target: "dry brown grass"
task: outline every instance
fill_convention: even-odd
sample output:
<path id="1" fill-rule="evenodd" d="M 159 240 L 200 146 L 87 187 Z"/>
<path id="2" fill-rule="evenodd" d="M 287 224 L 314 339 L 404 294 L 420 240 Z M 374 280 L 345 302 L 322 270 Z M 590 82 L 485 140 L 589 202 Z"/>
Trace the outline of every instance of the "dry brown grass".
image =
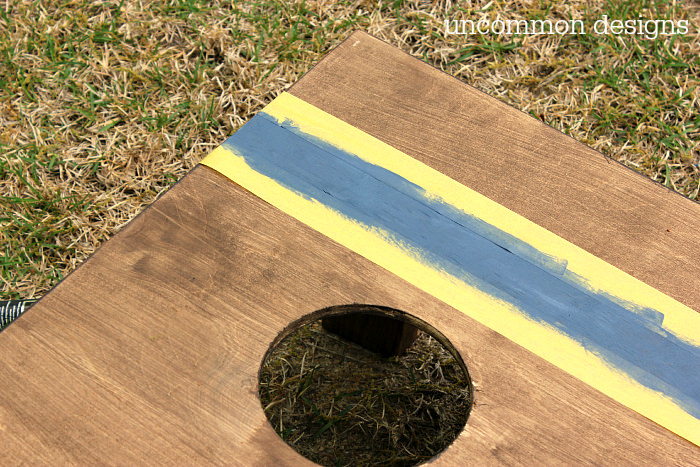
<path id="1" fill-rule="evenodd" d="M 462 430 L 471 408 L 472 396 L 467 377 L 453 357 L 442 345 L 424 332 L 404 356 L 383 358 L 327 332 L 317 322 L 299 328 L 280 343 L 269 356 L 261 371 L 259 394 L 262 404 L 272 425 L 288 443 L 304 456 L 322 465 L 384 465 L 409 466 L 432 458 L 448 447 Z"/>
<path id="2" fill-rule="evenodd" d="M 618 4 L 599 1 L 543 2 L 458 2 L 280 1 L 240 2 L 185 0 L 108 2 L 81 0 L 58 2 L 5 2 L 0 20 L 0 210 L 1 298 L 32 297 L 45 292 L 270 100 L 295 81 L 323 54 L 359 27 L 544 121 L 694 200 L 700 189 L 700 154 L 697 88 L 699 76 L 697 27 L 686 36 L 649 41 L 634 37 L 578 36 L 443 36 L 442 21 L 446 18 L 562 18 L 593 18 L 615 13 Z M 692 19 L 698 25 L 698 5 L 646 0 L 625 14 Z"/>
<path id="3" fill-rule="evenodd" d="M 699 4 L 669 0 L 477 1 L 286 1 L 158 0 L 90 1 L 5 0 L 0 9 L 0 299 L 42 295 L 213 149 L 355 29 L 363 29 L 495 97 L 529 113 L 693 200 L 698 200 L 700 185 L 700 101 L 697 90 L 700 83 Z M 488 16 L 492 19 L 580 18 L 589 23 L 603 16 L 690 19 L 693 25 L 688 35 L 651 41 L 629 36 L 444 36 L 443 20 Z M 308 337 L 287 349 L 288 360 L 277 360 L 279 387 L 291 387 L 306 374 L 291 357 L 321 360 L 314 330 Z M 382 406 L 368 399 L 356 408 L 363 418 L 374 420 L 376 433 L 397 441 L 409 433 L 365 411 Z M 286 408 L 318 433 L 319 416 L 307 405 L 289 410 L 296 393 L 284 403 L 275 395 L 265 404 L 275 410 Z M 333 423 L 323 434 L 335 438 L 331 451 L 342 454 L 340 423 Z M 325 402 L 351 401 L 319 383 L 308 390 L 335 395 Z M 310 438 L 283 425 L 279 430 L 290 440 Z M 426 457 L 413 457 L 410 445 L 398 459 L 410 464 Z M 407 393 L 415 393 L 413 381 L 402 384 Z M 355 350 L 335 351 L 355 359 Z"/>

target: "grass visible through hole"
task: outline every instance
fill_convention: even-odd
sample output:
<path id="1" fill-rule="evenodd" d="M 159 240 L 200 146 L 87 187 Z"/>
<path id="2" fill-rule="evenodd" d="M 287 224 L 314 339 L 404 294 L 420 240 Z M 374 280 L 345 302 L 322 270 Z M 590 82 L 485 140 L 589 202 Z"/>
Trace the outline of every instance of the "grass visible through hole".
<path id="1" fill-rule="evenodd" d="M 467 377 L 454 357 L 435 339 L 423 332 L 404 356 L 383 358 L 324 330 L 319 321 L 299 328 L 283 340 L 271 352 L 263 365 L 260 376 L 259 394 L 263 408 L 273 427 L 284 440 L 303 456 L 322 465 L 415 465 L 433 457 L 449 446 L 463 428 L 471 408 L 472 400 Z"/>

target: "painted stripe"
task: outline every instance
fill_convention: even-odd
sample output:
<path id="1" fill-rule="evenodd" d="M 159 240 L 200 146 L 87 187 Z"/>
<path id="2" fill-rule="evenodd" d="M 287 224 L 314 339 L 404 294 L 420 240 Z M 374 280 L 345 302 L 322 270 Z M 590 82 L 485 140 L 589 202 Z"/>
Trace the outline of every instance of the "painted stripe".
<path id="1" fill-rule="evenodd" d="M 700 445 L 700 316 L 696 312 L 529 221 L 353 127 L 288 94 L 282 94 L 203 161 L 268 202 L 488 326 L 633 409 L 691 441 Z"/>

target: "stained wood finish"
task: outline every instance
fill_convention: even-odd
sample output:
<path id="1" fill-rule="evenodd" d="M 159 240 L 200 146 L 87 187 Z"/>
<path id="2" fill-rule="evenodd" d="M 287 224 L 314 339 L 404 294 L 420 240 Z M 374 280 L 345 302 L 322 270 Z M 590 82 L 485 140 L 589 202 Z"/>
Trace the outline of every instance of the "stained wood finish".
<path id="1" fill-rule="evenodd" d="M 294 95 L 436 169 L 694 309 L 700 312 L 700 205 L 625 167 L 539 121 L 363 32 L 357 32 L 326 57 L 288 91 Z"/>
<path id="2" fill-rule="evenodd" d="M 278 438 L 266 420 L 257 398 L 257 370 L 269 345 L 292 321 L 324 307 L 353 303 L 379 304 L 409 312 L 441 330 L 462 354 L 476 388 L 476 403 L 465 430 L 451 447 L 435 461 L 435 465 L 496 464 L 699 464 L 699 449 L 546 362 L 461 313 L 279 211 L 208 168 L 200 165 L 0 335 L 0 437 L 3 442 L 3 464 L 178 464 L 303 465 L 305 461 Z M 698 281 L 694 226 L 700 226 L 699 206 L 672 194 L 545 127 L 402 54 L 363 34 L 355 34 L 298 83 L 292 91 L 338 117 L 374 122 L 371 129 L 357 121 L 355 125 L 397 146 L 522 214 L 641 278 L 682 263 L 688 267 L 674 271 L 678 284 L 662 279 L 647 282 L 698 310 L 688 284 Z M 515 201 L 487 185 L 505 186 L 510 179 L 509 194 L 528 193 L 528 198 Z M 492 134 L 479 124 L 497 124 L 501 139 L 484 140 L 477 135 Z M 541 155 L 562 161 L 555 172 Z M 437 118 L 441 127 L 420 125 L 429 120 L 424 114 Z M 549 181 L 538 186 L 541 166 Z M 417 85 L 413 80 L 432 79 L 432 84 Z M 495 151 L 476 149 L 486 141 Z M 602 223 L 593 223 L 596 205 Z M 622 251 L 595 243 L 605 240 Z M 633 261 L 630 249 L 643 258 Z M 620 199 L 603 199 L 615 192 Z M 527 150 L 528 141 L 540 149 Z M 663 224 L 664 234 L 653 233 Z M 440 139 L 453 134 L 455 141 Z"/>
<path id="3" fill-rule="evenodd" d="M 290 322 L 318 309 L 345 303 L 374 303 L 410 312 L 440 329 L 462 354 L 477 388 L 476 403 L 464 433 L 438 460 L 440 464 L 463 465 L 465 459 L 478 463 L 580 462 L 585 463 L 699 463 L 699 449 L 622 406 L 453 309 L 266 204 L 206 167 L 198 167 L 0 335 L 0 375 L 0 424 L 6 458 L 21 463 L 135 464 L 146 461 L 158 464 L 204 462 L 252 465 L 296 465 L 303 460 L 280 440 L 268 424 L 256 395 L 257 371 L 269 344 Z"/>

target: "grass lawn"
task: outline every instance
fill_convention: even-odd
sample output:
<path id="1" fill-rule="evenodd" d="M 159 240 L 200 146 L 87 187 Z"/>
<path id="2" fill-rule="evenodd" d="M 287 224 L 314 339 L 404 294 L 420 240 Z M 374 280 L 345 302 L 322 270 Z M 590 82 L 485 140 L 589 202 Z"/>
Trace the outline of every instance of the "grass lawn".
<path id="1" fill-rule="evenodd" d="M 8 0 L 0 9 L 0 299 L 33 297 L 44 293 L 262 107 L 291 84 L 354 29 L 364 29 L 476 87 L 540 119 L 696 201 L 700 187 L 700 103 L 697 87 L 700 82 L 700 41 L 697 30 L 700 7 L 692 3 L 644 0 L 630 1 L 437 2 L 417 1 L 372 2 L 366 1 L 131 1 L 36 1 Z M 690 20 L 689 33 L 650 40 L 638 35 L 505 35 L 445 36 L 444 19 L 581 19 L 588 26 L 603 17 Z"/>
<path id="2" fill-rule="evenodd" d="M 362 29 L 537 118 L 693 200 L 699 201 L 700 183 L 700 3 L 664 0 L 482 1 L 308 1 L 134 0 L 106 1 L 70 0 L 7 0 L 0 5 L 0 300 L 41 296 L 273 98 L 292 84 L 328 51 L 356 29 Z M 605 15 L 610 20 L 626 19 L 689 21 L 689 33 L 646 38 L 642 35 L 585 34 L 581 35 L 444 35 L 444 19 L 582 20 L 588 30 Z"/>

